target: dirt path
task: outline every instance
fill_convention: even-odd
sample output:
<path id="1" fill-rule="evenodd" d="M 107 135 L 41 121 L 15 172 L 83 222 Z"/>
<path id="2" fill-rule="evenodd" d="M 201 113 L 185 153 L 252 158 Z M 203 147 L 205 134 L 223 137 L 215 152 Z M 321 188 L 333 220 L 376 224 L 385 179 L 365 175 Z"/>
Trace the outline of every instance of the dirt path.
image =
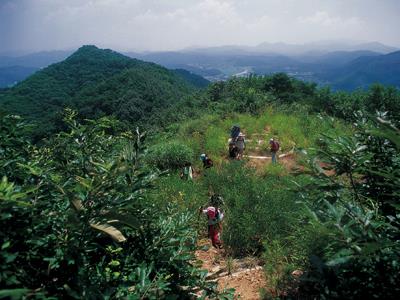
<path id="1" fill-rule="evenodd" d="M 218 250 L 213 247 L 208 239 L 201 239 L 198 245 L 200 249 L 195 252 L 196 257 L 201 263 L 201 268 L 208 270 L 207 280 L 217 282 L 219 290 L 235 288 L 235 299 L 242 299 L 255 300 L 262 299 L 260 293 L 262 289 L 267 289 L 267 282 L 263 268 L 258 259 L 253 257 L 241 259 L 233 259 L 226 256 L 224 250 Z M 265 148 L 264 139 L 259 139 L 262 135 L 253 134 L 253 141 L 247 141 L 254 144 L 244 156 L 248 162 L 246 163 L 260 171 L 264 170 L 266 165 L 271 164 L 271 156 Z M 296 155 L 292 149 L 287 153 L 281 153 L 278 157 L 278 162 L 284 166 L 289 172 L 300 167 L 296 160 Z"/>
<path id="2" fill-rule="evenodd" d="M 260 289 L 265 288 L 267 283 L 263 269 L 255 258 L 234 259 L 226 258 L 223 250 L 218 250 L 212 247 L 208 239 L 204 239 L 199 242 L 200 250 L 196 251 L 196 256 L 198 260 L 202 261 L 202 268 L 208 270 L 207 280 L 217 282 L 220 290 L 227 288 L 235 288 L 235 298 L 254 300 L 260 299 Z"/>

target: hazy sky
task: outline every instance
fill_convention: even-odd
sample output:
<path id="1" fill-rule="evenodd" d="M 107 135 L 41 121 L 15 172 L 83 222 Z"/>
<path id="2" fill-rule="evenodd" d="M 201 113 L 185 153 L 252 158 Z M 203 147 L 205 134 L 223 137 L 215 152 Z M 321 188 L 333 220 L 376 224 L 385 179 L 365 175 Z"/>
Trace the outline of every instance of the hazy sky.
<path id="1" fill-rule="evenodd" d="M 395 46 L 400 46 L 400 0 L 91 0 L 0 0 L 0 52 L 11 51 L 32 51 L 75 48 L 85 44 L 93 44 L 118 50 L 171 50 L 194 46 L 211 46 L 232 44 L 253 45 L 263 42 L 276 42 L 301 43 L 320 40 L 343 39 L 366 41 L 377 41 Z"/>

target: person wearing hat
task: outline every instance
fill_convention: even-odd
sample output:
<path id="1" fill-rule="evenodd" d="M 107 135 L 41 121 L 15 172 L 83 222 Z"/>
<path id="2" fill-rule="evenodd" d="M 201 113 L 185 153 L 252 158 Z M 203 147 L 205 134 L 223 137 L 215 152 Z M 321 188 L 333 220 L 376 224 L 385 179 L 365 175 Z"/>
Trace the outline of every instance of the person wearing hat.
<path id="1" fill-rule="evenodd" d="M 243 157 L 243 153 L 245 148 L 245 136 L 241 131 L 236 139 L 236 142 L 235 142 L 237 150 L 237 159 L 239 159 L 239 160 Z"/>
<path id="2" fill-rule="evenodd" d="M 204 153 L 200 155 L 200 159 L 203 163 L 203 168 L 205 169 L 209 168 L 213 166 L 213 161 L 207 156 L 208 155 Z"/>
<path id="3" fill-rule="evenodd" d="M 207 216 L 208 224 L 208 235 L 210 239 L 213 246 L 218 249 L 222 249 L 222 244 L 220 239 L 220 235 L 222 230 L 222 225 L 221 223 L 224 217 L 224 215 L 220 207 L 223 205 L 223 199 L 219 194 L 215 194 L 211 196 L 208 208 L 203 209 L 203 207 L 199 207 L 199 213 L 202 213 Z"/>
<path id="4" fill-rule="evenodd" d="M 276 153 L 279 151 L 280 146 L 278 142 L 273 138 L 271 138 L 269 142 L 271 155 L 272 157 L 272 163 L 277 163 Z"/>

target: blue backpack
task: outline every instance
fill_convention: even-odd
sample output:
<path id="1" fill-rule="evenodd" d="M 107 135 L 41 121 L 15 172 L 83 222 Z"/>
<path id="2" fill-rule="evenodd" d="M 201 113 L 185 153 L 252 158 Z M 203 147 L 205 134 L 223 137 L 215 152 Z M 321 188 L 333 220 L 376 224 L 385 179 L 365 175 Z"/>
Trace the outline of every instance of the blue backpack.
<path id="1" fill-rule="evenodd" d="M 231 130 L 231 137 L 233 140 L 237 140 L 235 139 L 239 136 L 240 132 L 240 127 L 238 125 L 234 125 Z"/>

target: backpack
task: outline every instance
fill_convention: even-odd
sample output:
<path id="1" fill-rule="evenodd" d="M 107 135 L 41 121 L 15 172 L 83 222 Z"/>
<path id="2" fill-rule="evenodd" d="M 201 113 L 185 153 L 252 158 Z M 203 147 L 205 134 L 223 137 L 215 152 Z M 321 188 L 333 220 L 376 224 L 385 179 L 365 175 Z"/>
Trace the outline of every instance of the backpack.
<path id="1" fill-rule="evenodd" d="M 210 204 L 215 207 L 216 206 L 220 207 L 224 205 L 224 201 L 222 196 L 218 194 L 213 194 L 210 199 Z"/>
<path id="2" fill-rule="evenodd" d="M 240 127 L 238 125 L 234 125 L 231 130 L 231 137 L 234 141 L 239 135 L 240 131 Z"/>
<path id="3" fill-rule="evenodd" d="M 208 168 L 213 166 L 213 161 L 209 158 L 207 157 L 204 162 L 204 167 Z"/>
<path id="4" fill-rule="evenodd" d="M 238 150 L 235 146 L 230 149 L 229 150 L 229 157 L 232 158 L 236 158 L 237 156 Z"/>
<path id="5" fill-rule="evenodd" d="M 271 151 L 274 151 L 275 152 L 279 150 L 280 146 L 278 142 L 277 141 L 273 141 L 271 145 Z"/>

